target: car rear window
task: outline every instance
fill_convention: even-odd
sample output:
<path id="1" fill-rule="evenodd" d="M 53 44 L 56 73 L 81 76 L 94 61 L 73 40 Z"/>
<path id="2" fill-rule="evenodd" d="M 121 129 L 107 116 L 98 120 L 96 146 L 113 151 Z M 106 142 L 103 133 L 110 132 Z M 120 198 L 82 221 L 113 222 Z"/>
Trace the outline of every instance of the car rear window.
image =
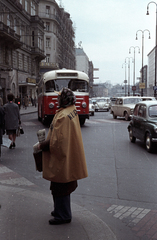
<path id="1" fill-rule="evenodd" d="M 157 105 L 153 105 L 149 107 L 148 113 L 150 117 L 157 117 Z"/>

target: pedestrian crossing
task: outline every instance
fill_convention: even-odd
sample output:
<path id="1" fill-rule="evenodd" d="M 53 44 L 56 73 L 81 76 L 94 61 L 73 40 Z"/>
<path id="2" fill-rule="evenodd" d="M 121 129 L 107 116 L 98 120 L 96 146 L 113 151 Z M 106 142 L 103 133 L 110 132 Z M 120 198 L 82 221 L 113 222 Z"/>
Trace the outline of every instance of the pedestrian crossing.
<path id="1" fill-rule="evenodd" d="M 148 214 L 151 210 L 152 209 L 147 209 L 134 207 L 124 206 L 118 205 L 120 206 L 116 205 L 111 205 L 113 206 L 110 206 L 107 210 L 109 213 L 113 215 L 113 217 L 117 218 L 118 219 L 122 220 L 126 218 L 129 218 L 129 224 L 131 224 L 131 222 L 134 226 L 136 224 Z"/>

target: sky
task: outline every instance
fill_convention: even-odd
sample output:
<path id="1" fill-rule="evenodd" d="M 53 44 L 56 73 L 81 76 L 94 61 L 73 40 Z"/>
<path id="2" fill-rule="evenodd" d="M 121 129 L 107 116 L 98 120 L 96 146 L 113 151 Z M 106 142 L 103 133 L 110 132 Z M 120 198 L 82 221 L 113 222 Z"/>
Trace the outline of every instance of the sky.
<path id="1" fill-rule="evenodd" d="M 69 13 L 75 29 L 75 44 L 78 48 L 78 44 L 81 40 L 82 44 L 81 46 L 91 62 L 93 62 L 94 68 L 98 68 L 100 71 L 94 71 L 94 77 L 96 78 L 93 83 L 103 83 L 109 81 L 112 85 L 119 84 L 124 85 L 125 76 L 127 81 L 128 77 L 128 61 L 130 61 L 130 84 L 133 85 L 133 79 L 134 65 L 132 61 L 134 57 L 134 48 L 135 46 L 135 82 L 138 82 L 137 78 L 140 77 L 140 70 L 142 66 L 142 35 L 143 37 L 143 65 L 148 65 L 148 53 L 155 47 L 156 25 L 156 4 L 151 1 L 143 0 L 101 0 L 97 1 L 93 0 L 56 0 L 57 3 L 63 7 Z M 149 15 L 146 15 L 147 9 L 147 4 L 149 7 Z M 140 53 L 138 53 L 138 46 L 140 49 Z M 126 71 L 125 68 L 125 60 L 126 62 Z M 149 39 L 149 31 L 150 35 L 151 39 Z M 136 40 L 136 32 L 138 40 Z M 129 48 L 131 52 L 129 55 Z"/>

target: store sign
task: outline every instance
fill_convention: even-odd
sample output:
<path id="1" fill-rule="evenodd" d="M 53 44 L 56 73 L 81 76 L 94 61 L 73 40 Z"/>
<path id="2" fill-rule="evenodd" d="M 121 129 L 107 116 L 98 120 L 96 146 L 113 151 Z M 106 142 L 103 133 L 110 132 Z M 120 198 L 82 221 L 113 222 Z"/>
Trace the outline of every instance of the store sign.
<path id="1" fill-rule="evenodd" d="M 30 78 L 28 78 L 26 79 L 27 83 L 32 83 L 36 84 L 36 79 Z"/>
<path id="2" fill-rule="evenodd" d="M 139 84 L 140 89 L 145 89 L 145 83 L 141 82 Z"/>

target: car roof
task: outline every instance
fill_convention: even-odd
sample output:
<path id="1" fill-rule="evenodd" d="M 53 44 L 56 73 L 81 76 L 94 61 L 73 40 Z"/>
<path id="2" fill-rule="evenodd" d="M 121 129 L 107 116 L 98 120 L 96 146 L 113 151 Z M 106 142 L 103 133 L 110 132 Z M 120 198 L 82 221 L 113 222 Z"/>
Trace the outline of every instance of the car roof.
<path id="1" fill-rule="evenodd" d="M 141 97 L 137 96 L 127 96 L 125 97 L 117 97 L 117 99 L 126 99 L 133 98 L 137 98 L 141 99 Z"/>
<path id="2" fill-rule="evenodd" d="M 151 106 L 152 105 L 157 105 L 157 100 L 150 100 L 146 101 L 141 101 L 136 104 L 136 105 L 140 104 L 141 105 Z"/>

